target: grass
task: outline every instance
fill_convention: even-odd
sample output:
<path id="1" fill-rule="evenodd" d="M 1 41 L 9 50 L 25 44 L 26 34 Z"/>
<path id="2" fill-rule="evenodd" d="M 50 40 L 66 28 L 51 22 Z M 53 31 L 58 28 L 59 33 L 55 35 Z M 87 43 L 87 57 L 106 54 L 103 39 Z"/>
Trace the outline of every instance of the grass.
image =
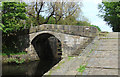
<path id="1" fill-rule="evenodd" d="M 87 56 L 88 58 L 90 55 L 93 51 L 93 49 L 91 49 Z"/>
<path id="2" fill-rule="evenodd" d="M 68 61 L 69 61 L 74 58 L 72 56 L 68 56 Z"/>
<path id="3" fill-rule="evenodd" d="M 27 53 L 23 51 L 24 52 L 12 53 L 2 53 L 2 56 L 7 56 L 8 54 L 11 55 L 20 55 L 27 54 Z"/>
<path id="4" fill-rule="evenodd" d="M 91 54 L 93 50 L 92 48 L 89 53 Z"/>
<path id="5" fill-rule="evenodd" d="M 86 68 L 87 64 L 85 65 L 80 65 L 80 67 L 76 70 L 79 72 L 81 72 L 81 75 Z"/>

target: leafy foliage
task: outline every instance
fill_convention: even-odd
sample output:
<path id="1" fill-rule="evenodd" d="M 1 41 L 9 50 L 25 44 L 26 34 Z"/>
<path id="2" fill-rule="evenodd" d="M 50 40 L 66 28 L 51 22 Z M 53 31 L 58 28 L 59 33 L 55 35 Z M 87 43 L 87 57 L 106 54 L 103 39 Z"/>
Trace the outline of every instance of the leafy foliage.
<path id="1" fill-rule="evenodd" d="M 99 9 L 102 14 L 100 16 L 105 19 L 103 20 L 106 21 L 110 26 L 111 27 L 112 27 L 114 32 L 119 32 L 120 30 L 120 24 L 119 26 L 120 22 L 120 2 L 103 2 L 103 3 L 99 5 Z"/>
<path id="2" fill-rule="evenodd" d="M 23 20 L 27 19 L 27 17 L 25 13 L 26 11 L 25 7 L 28 6 L 23 2 L 24 3 L 16 2 L 2 2 L 2 25 L 1 23 L 2 27 L 1 30 L 2 28 L 3 32 L 8 33 L 12 32 L 16 30 L 16 31 L 19 30 L 24 27 L 23 21 L 24 22 Z"/>
<path id="3" fill-rule="evenodd" d="M 21 40 L 18 40 L 18 37 L 17 32 L 21 31 L 24 27 L 25 25 L 25 20 L 27 19 L 26 12 L 26 8 L 24 7 L 28 6 L 23 2 L 22 3 L 18 2 L 2 2 L 2 23 L 0 23 L 0 28 L 3 32 L 2 37 L 3 38 L 2 41 L 3 39 L 2 44 L 2 51 L 5 53 L 12 53 L 16 52 L 16 54 L 19 50 L 18 49 L 17 43 L 18 44 L 17 42 Z"/>

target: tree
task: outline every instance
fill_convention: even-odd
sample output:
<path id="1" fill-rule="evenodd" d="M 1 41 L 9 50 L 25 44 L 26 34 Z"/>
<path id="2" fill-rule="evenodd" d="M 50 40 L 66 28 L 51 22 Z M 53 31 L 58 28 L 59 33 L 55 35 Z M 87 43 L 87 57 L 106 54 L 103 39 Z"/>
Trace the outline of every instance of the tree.
<path id="1" fill-rule="evenodd" d="M 46 24 L 47 24 L 50 18 L 52 17 L 52 20 L 54 17 L 55 23 L 55 24 L 59 23 L 57 22 L 61 20 L 61 18 L 67 18 L 74 15 L 75 16 L 76 14 L 76 18 L 79 13 L 80 11 L 81 13 L 80 5 L 81 7 L 81 3 L 71 2 L 44 2 L 40 1 L 42 2 L 34 2 L 30 4 L 32 5 L 29 5 L 28 9 L 30 10 L 26 13 L 30 16 L 28 17 L 32 17 L 36 20 L 37 24 L 35 25 Z M 44 21 L 40 21 L 41 18 L 40 15 L 43 16 L 45 19 Z M 40 14 L 45 14 L 43 15 Z"/>
<path id="2" fill-rule="evenodd" d="M 3 32 L 9 33 L 15 31 L 17 31 L 24 27 L 24 25 L 23 24 L 25 19 L 27 19 L 27 17 L 25 13 L 26 13 L 26 8 L 24 7 L 28 6 L 23 2 L 24 3 L 16 2 L 2 2 L 2 25 L 3 29 L 2 27 Z"/>
<path id="3" fill-rule="evenodd" d="M 70 17 L 70 18 L 73 17 L 77 18 L 79 14 L 81 11 L 81 9 L 80 8 L 82 3 L 70 2 L 54 2 L 56 3 L 51 3 L 51 6 L 55 6 L 53 7 L 54 11 L 54 15 L 53 16 L 55 20 L 55 24 L 59 23 L 57 22 L 60 21 L 61 18 L 65 19 L 66 17 L 66 19 Z"/>
<path id="4" fill-rule="evenodd" d="M 18 38 L 17 32 L 21 31 L 24 27 L 25 25 L 25 20 L 27 19 L 26 12 L 26 6 L 27 6 L 23 1 L 22 3 L 18 2 L 2 2 L 2 23 L 0 23 L 0 30 L 1 28 L 3 32 L 2 35 L 2 41 L 3 39 L 2 44 L 2 48 L 3 52 L 7 52 L 7 53 L 11 52 L 15 52 L 18 51 L 18 47 L 17 44 L 19 44 L 15 42 L 17 42 L 22 43 L 18 41 L 20 41 Z"/>
<path id="5" fill-rule="evenodd" d="M 104 21 L 106 21 L 108 25 L 109 24 L 111 28 L 112 26 L 113 31 L 115 32 L 119 32 L 120 30 L 120 2 L 102 2 L 102 4 L 100 4 L 98 9 L 99 9 L 102 14 L 103 15 L 99 15 L 104 18 Z"/>

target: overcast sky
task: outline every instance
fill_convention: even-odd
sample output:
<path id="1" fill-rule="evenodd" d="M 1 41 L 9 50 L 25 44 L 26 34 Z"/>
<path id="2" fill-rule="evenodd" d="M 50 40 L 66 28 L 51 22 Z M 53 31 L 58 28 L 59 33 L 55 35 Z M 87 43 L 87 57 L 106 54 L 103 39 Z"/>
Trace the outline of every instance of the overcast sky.
<path id="1" fill-rule="evenodd" d="M 82 11 L 84 16 L 88 18 L 88 20 L 92 23 L 90 24 L 96 25 L 100 27 L 102 31 L 105 31 L 112 32 L 112 28 L 111 28 L 107 25 L 105 21 L 103 21 L 103 19 L 97 16 L 99 12 L 98 7 L 98 3 L 101 3 L 103 1 L 101 0 L 84 0 L 82 1 L 83 3 Z"/>

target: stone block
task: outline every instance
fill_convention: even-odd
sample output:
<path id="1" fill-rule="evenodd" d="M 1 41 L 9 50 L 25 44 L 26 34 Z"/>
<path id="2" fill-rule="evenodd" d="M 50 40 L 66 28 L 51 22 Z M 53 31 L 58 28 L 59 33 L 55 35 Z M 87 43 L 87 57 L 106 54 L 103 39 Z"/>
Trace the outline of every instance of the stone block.
<path id="1" fill-rule="evenodd" d="M 69 34 L 74 35 L 75 33 L 75 26 L 70 25 L 69 30 Z"/>
<path id="2" fill-rule="evenodd" d="M 64 27 L 64 33 L 69 34 L 69 27 L 70 26 L 66 25 Z"/>
<path id="3" fill-rule="evenodd" d="M 45 24 L 47 25 L 44 25 L 44 29 L 45 31 L 49 31 L 49 25 Z"/>
<path id="4" fill-rule="evenodd" d="M 64 25 L 58 25 L 59 27 L 59 32 L 65 33 L 64 32 Z"/>
<path id="5" fill-rule="evenodd" d="M 40 25 L 39 28 L 39 30 L 43 31 L 44 29 L 44 25 Z"/>
<path id="6" fill-rule="evenodd" d="M 82 36 L 84 32 L 84 30 L 83 26 L 79 26 L 78 29 L 79 30 L 77 34 L 77 35 Z"/>
<path id="7" fill-rule="evenodd" d="M 51 31 L 55 30 L 53 29 L 52 28 L 53 25 L 49 25 L 48 23 L 47 27 L 48 25 L 48 30 Z"/>
<path id="8" fill-rule="evenodd" d="M 84 26 L 84 36 L 89 36 L 90 26 Z"/>

